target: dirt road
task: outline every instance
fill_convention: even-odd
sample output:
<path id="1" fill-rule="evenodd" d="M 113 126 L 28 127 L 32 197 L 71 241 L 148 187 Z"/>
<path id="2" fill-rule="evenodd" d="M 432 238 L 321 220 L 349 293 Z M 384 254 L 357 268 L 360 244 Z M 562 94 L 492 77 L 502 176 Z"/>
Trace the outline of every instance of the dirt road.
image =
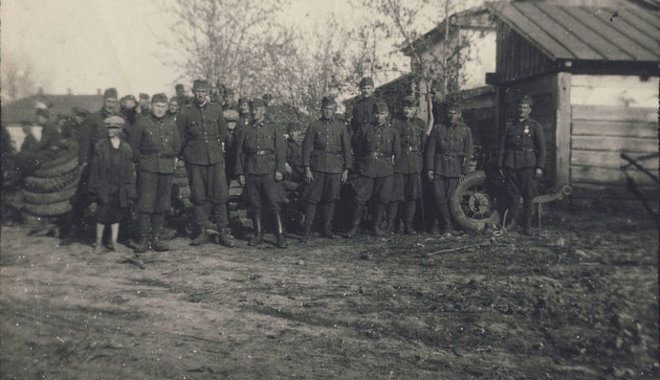
<path id="1" fill-rule="evenodd" d="M 513 234 L 495 238 L 464 236 L 441 240 L 427 236 L 394 238 L 390 241 L 368 237 L 332 242 L 319 238 L 307 245 L 292 243 L 287 251 L 269 245 L 262 249 L 250 249 L 242 242 L 232 250 L 210 244 L 192 249 L 184 238 L 174 239 L 169 252 L 145 254 L 144 269 L 124 260 L 131 252 L 94 254 L 82 243 L 60 248 L 53 237 L 28 237 L 26 227 L 2 227 L 0 274 L 1 379 L 215 379 L 327 379 L 418 379 L 507 378 L 552 379 L 659 378 L 658 358 L 657 239 L 653 222 L 598 215 L 577 216 L 564 213 L 549 216 L 548 226 L 540 235 L 529 238 Z"/>

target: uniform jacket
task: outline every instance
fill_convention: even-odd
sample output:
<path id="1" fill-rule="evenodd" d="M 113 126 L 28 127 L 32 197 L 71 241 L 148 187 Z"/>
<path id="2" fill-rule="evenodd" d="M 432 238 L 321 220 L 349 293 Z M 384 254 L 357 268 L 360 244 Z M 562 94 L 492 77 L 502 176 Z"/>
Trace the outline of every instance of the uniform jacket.
<path id="1" fill-rule="evenodd" d="M 174 172 L 175 166 L 175 160 L 181 149 L 180 137 L 174 118 L 166 116 L 159 119 L 152 115 L 140 118 L 134 126 L 130 136 L 130 143 L 133 150 L 134 157 L 138 170 L 148 172 L 169 174 Z"/>
<path id="2" fill-rule="evenodd" d="M 236 142 L 236 166 L 235 175 L 248 174 L 260 175 L 273 174 L 277 171 L 284 175 L 287 151 L 287 147 L 282 130 L 277 124 L 262 122 L 253 122 L 248 126 L 239 131 Z"/>
<path id="3" fill-rule="evenodd" d="M 115 113 L 105 112 L 105 108 L 100 110 L 89 115 L 82 123 L 79 136 L 80 139 L 79 144 L 80 148 L 79 153 L 79 163 L 88 163 L 92 156 L 94 148 L 97 142 L 106 138 L 107 132 L 104 124 L 104 120 Z"/>
<path id="4" fill-rule="evenodd" d="M 545 164 L 546 148 L 544 138 L 544 133 L 542 125 L 530 117 L 522 121 L 508 122 L 506 125 L 504 136 L 500 143 L 500 148 L 498 154 L 498 167 L 504 167 L 516 169 L 527 168 L 544 168 Z"/>
<path id="5" fill-rule="evenodd" d="M 409 120 L 401 119 L 395 119 L 392 124 L 398 130 L 400 139 L 401 149 L 401 154 L 397 156 L 393 172 L 407 174 L 418 173 L 422 171 L 424 165 L 423 150 L 426 145 L 426 135 L 425 130 L 426 126 L 422 120 L 418 118 L 414 118 Z"/>
<path id="6" fill-rule="evenodd" d="M 302 165 L 305 167 L 309 166 L 312 171 L 330 173 L 341 173 L 346 169 L 351 169 L 352 165 L 352 160 L 350 138 L 347 128 L 345 124 L 335 119 L 322 119 L 311 122 L 308 126 L 303 144 L 302 161 Z"/>
<path id="7" fill-rule="evenodd" d="M 382 126 L 376 126 L 372 124 L 367 124 L 361 127 L 358 133 L 353 136 L 353 145 L 355 148 L 357 166 L 357 170 L 360 175 L 368 177 L 379 177 L 392 176 L 394 172 L 394 166 L 393 159 L 399 156 L 401 147 L 398 131 L 391 124 L 387 123 Z"/>
<path id="8" fill-rule="evenodd" d="M 468 126 L 461 122 L 454 126 L 441 124 L 437 124 L 433 129 L 428 139 L 426 147 L 425 158 L 427 170 L 433 170 L 436 175 L 446 177 L 457 177 L 468 174 L 468 165 L 472 155 L 473 145 L 471 132 Z"/>
<path id="9" fill-rule="evenodd" d="M 358 132 L 361 126 L 368 124 L 374 124 L 375 122 L 373 115 L 373 106 L 379 99 L 374 95 L 370 95 L 372 96 L 366 98 L 361 96 L 355 103 L 353 107 L 353 115 L 350 122 L 351 128 L 351 133 L 354 134 Z"/>
<path id="10" fill-rule="evenodd" d="M 108 202 L 109 196 L 109 183 L 108 178 L 110 159 L 111 142 L 106 138 L 96 143 L 90 167 L 90 175 L 88 183 L 88 191 L 93 194 L 104 203 Z M 119 147 L 121 158 L 120 185 L 119 193 L 120 207 L 128 207 L 129 199 L 137 198 L 135 186 L 135 170 L 133 162 L 133 154 L 131 148 L 128 143 L 121 141 Z"/>
<path id="11" fill-rule="evenodd" d="M 183 107 L 177 116 L 176 122 L 178 126 L 182 148 L 181 156 L 187 164 L 208 165 L 224 162 L 224 152 L 226 148 L 225 144 L 227 140 L 227 124 L 222 112 L 222 108 L 217 104 L 213 104 L 208 102 L 200 106 L 194 102 Z"/>

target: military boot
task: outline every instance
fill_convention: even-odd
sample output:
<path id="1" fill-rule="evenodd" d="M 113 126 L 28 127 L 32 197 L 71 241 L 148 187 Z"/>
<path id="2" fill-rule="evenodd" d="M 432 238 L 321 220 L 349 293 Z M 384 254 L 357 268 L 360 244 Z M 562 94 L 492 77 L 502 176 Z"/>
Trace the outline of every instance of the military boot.
<path id="1" fill-rule="evenodd" d="M 438 205 L 439 218 L 442 223 L 443 224 L 439 233 L 442 236 L 451 236 L 454 231 L 449 210 L 449 207 L 447 203 L 442 204 Z"/>
<path id="2" fill-rule="evenodd" d="M 386 226 L 384 231 L 386 235 L 391 235 L 396 229 L 397 214 L 399 206 L 399 202 L 389 202 L 387 210 L 387 217 Z"/>
<path id="3" fill-rule="evenodd" d="M 227 233 L 227 228 L 218 224 L 217 226 L 218 232 L 217 238 L 219 244 L 224 246 L 227 247 L 234 247 L 234 245 L 229 236 Z"/>
<path id="4" fill-rule="evenodd" d="M 336 235 L 333 234 L 332 229 L 332 225 L 334 214 L 335 206 L 335 202 L 327 202 L 323 208 L 323 236 L 330 239 L 335 239 Z"/>
<path id="5" fill-rule="evenodd" d="M 346 236 L 348 238 L 353 238 L 357 233 L 361 221 L 363 208 L 364 206 L 361 204 L 357 204 L 355 208 L 355 213 L 354 213 L 352 222 L 351 227 L 347 233 Z"/>
<path id="6" fill-rule="evenodd" d="M 254 213 L 253 217 L 253 221 L 254 235 L 248 242 L 248 246 L 258 246 L 262 244 L 263 240 L 262 222 L 261 217 L 261 212 L 259 211 Z"/>
<path id="7" fill-rule="evenodd" d="M 381 224 L 382 224 L 385 217 L 386 205 L 379 202 L 376 206 L 376 211 L 374 223 L 373 227 L 374 235 L 376 236 L 383 237 L 388 236 L 386 230 L 381 228 Z"/>
<path id="8" fill-rule="evenodd" d="M 307 243 L 311 239 L 312 227 L 315 216 L 316 210 L 316 204 L 307 203 L 305 211 L 304 231 L 302 241 L 303 243 Z"/>
<path id="9" fill-rule="evenodd" d="M 137 241 L 134 247 L 134 253 L 144 253 L 148 250 L 147 242 L 147 238 L 149 227 L 149 215 L 144 213 L 138 213 L 137 219 L 137 223 L 138 231 Z"/>
<path id="10" fill-rule="evenodd" d="M 275 218 L 277 231 L 276 232 L 277 243 L 277 247 L 282 249 L 287 248 L 287 243 L 285 237 L 285 233 L 282 221 L 281 216 L 280 210 L 275 210 Z"/>
<path id="11" fill-rule="evenodd" d="M 523 233 L 527 235 L 528 235 L 532 234 L 531 223 L 533 216 L 534 212 L 533 205 L 531 202 L 526 201 L 524 206 L 523 217 Z"/>
<path id="12" fill-rule="evenodd" d="M 190 245 L 195 246 L 201 245 L 209 243 L 209 236 L 206 231 L 206 227 L 202 227 L 200 230 L 199 234 L 191 241 Z"/>
<path id="13" fill-rule="evenodd" d="M 168 251 L 169 247 L 161 240 L 161 236 L 164 222 L 164 214 L 159 213 L 157 214 L 152 214 L 151 218 L 152 224 L 152 231 L 153 235 L 152 244 L 152 249 L 159 252 Z"/>
<path id="14" fill-rule="evenodd" d="M 513 232 L 518 230 L 518 219 L 520 211 L 520 203 L 519 199 L 515 199 L 510 203 L 507 215 L 506 226 L 505 226 L 507 230 Z"/>
<path id="15" fill-rule="evenodd" d="M 416 207 L 416 202 L 414 200 L 405 202 L 404 211 L 404 234 L 415 235 L 417 234 L 414 228 L 414 222 Z"/>

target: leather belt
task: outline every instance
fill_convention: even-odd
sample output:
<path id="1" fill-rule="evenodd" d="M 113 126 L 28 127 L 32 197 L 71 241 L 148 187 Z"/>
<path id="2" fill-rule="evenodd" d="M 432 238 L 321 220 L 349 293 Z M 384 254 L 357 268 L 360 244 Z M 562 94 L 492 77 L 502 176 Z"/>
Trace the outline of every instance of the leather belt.
<path id="1" fill-rule="evenodd" d="M 387 157 L 391 157 L 392 155 L 391 153 L 387 153 L 381 152 L 375 151 L 377 152 L 371 152 L 369 155 L 372 157 L 378 158 Z"/>
<path id="2" fill-rule="evenodd" d="M 251 153 L 255 155 L 260 156 L 274 155 L 274 151 L 269 149 L 267 150 L 259 150 L 252 152 Z"/>
<path id="3" fill-rule="evenodd" d="M 418 152 L 418 149 L 417 148 L 412 146 L 408 146 L 408 149 L 407 147 L 406 151 L 411 152 Z"/>

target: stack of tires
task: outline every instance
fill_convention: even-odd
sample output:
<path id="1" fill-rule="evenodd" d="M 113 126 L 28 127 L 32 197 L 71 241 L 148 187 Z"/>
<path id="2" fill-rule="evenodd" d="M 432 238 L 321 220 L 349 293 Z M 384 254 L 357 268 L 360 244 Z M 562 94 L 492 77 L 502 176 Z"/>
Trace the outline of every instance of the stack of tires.
<path id="1" fill-rule="evenodd" d="M 172 192 L 173 204 L 175 209 L 187 209 L 192 207 L 192 204 L 190 200 L 191 190 L 189 186 L 188 178 L 186 169 L 185 165 L 179 166 L 177 166 L 174 172 L 173 185 Z"/>
<path id="2" fill-rule="evenodd" d="M 76 150 L 64 150 L 51 160 L 45 162 L 36 170 L 32 174 L 25 177 L 23 183 L 23 208 L 25 221 L 40 220 L 54 218 L 70 212 L 72 208 L 71 200 L 76 194 L 82 170 L 78 162 L 78 155 Z"/>

